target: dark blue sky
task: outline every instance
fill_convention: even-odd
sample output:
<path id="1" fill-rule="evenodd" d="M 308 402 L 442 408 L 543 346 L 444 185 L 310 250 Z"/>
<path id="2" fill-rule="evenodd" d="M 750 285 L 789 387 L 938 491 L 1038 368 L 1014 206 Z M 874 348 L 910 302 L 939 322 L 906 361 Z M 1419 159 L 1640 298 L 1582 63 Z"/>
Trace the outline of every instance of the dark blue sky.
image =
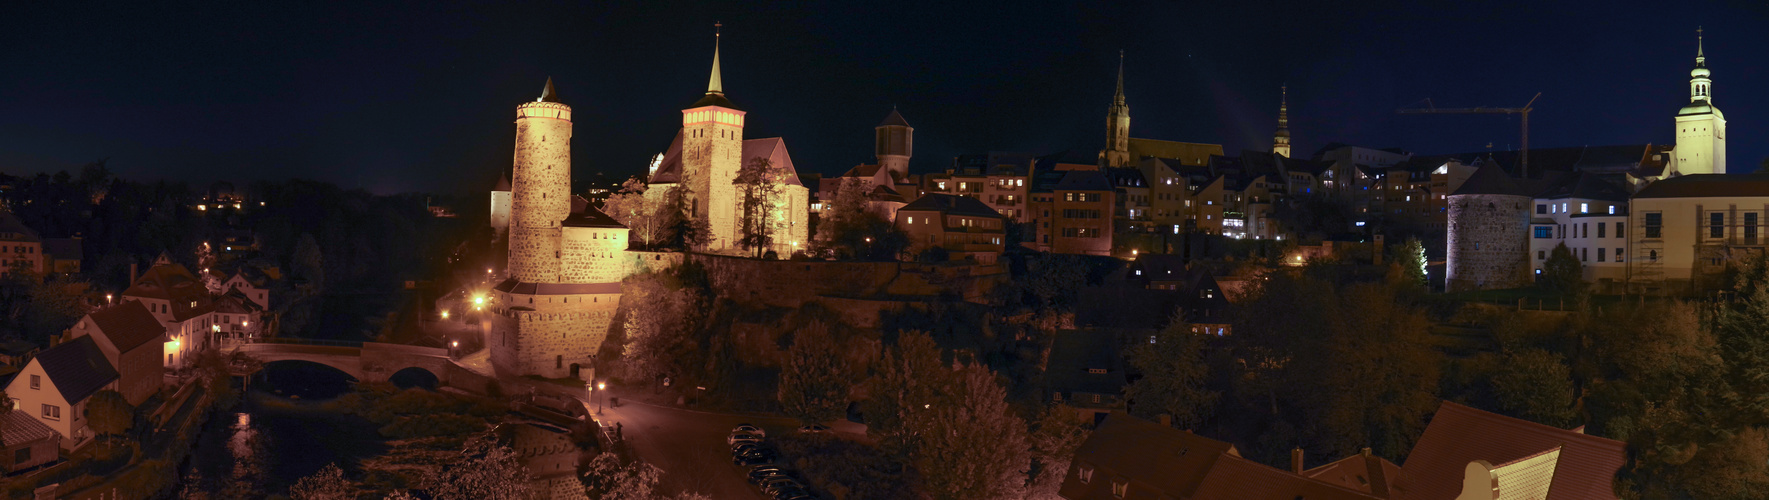
<path id="1" fill-rule="evenodd" d="M 1769 18 L 1766 2 L 1527 2 L 1475 5 L 1471 2 L 1234 2 L 793 2 L 774 5 L 749 2 L 411 3 L 353 7 L 250 1 L 179 7 L 147 2 L 117 7 L 39 1 L 0 9 L 0 171 L 13 174 L 68 168 L 102 157 L 127 178 L 194 181 L 315 178 L 380 192 L 484 189 L 511 160 L 513 106 L 536 96 L 549 75 L 575 113 L 574 172 L 626 177 L 668 145 L 682 109 L 704 92 L 711 55 L 713 21 L 725 22 L 724 81 L 728 97 L 749 112 L 746 137 L 783 136 L 801 172 L 837 173 L 871 158 L 871 129 L 895 104 L 918 130 L 914 171 L 943 170 L 956 153 L 995 150 L 1046 152 L 1101 147 L 1118 50 L 1125 49 L 1133 136 L 1225 144 L 1230 151 L 1268 148 L 1281 84 L 1288 82 L 1297 155 L 1336 141 L 1438 154 L 1516 145 L 1515 116 L 1395 116 L 1393 109 L 1430 97 L 1440 106 L 1517 106 L 1542 91 L 1531 121 L 1534 147 L 1670 142 L 1674 112 L 1686 102 L 1697 25 L 1705 26 L 1716 104 L 1728 116 L 1731 171 L 1751 170 L 1769 154 L 1769 44 L 1761 34 Z"/>

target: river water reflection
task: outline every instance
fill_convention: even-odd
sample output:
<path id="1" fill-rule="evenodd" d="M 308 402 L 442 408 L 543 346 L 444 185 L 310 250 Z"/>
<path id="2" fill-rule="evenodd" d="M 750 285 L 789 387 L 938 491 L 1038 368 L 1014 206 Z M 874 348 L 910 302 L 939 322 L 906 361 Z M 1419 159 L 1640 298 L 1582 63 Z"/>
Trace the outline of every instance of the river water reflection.
<path id="1" fill-rule="evenodd" d="M 205 426 L 184 469 L 182 480 L 215 498 L 252 499 L 287 494 L 288 486 L 334 462 L 351 473 L 359 460 L 382 453 L 387 449 L 373 422 L 326 408 L 324 402 L 338 396 L 349 387 L 343 373 L 314 365 L 274 363 L 267 367 L 265 377 L 256 380 L 239 407 L 215 415 Z"/>

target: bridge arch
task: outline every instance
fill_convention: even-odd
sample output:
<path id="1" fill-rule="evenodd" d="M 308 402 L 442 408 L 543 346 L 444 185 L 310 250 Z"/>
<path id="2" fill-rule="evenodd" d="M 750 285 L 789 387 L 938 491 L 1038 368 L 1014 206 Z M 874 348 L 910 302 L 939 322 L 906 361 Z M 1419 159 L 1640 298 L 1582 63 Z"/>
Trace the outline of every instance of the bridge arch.
<path id="1" fill-rule="evenodd" d="M 420 388 L 432 390 L 437 389 L 441 380 L 439 376 L 428 369 L 420 366 L 408 366 L 394 372 L 388 377 L 388 381 L 401 389 L 412 388 Z"/>

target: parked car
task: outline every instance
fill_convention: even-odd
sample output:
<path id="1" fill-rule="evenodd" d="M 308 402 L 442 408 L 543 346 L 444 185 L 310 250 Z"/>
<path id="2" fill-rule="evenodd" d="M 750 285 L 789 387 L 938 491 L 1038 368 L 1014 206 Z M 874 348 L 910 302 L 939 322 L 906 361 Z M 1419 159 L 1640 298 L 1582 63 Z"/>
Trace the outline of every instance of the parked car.
<path id="1" fill-rule="evenodd" d="M 727 440 L 729 445 L 734 445 L 741 442 L 746 443 L 759 443 L 764 439 L 761 436 L 747 433 L 740 433 L 729 436 Z"/>
<path id="2" fill-rule="evenodd" d="M 763 482 L 761 486 L 764 493 L 771 495 L 782 490 L 790 488 L 802 490 L 803 486 L 795 480 L 790 478 L 779 478 Z"/>
<path id="3" fill-rule="evenodd" d="M 734 427 L 731 432 L 733 435 L 738 434 L 750 434 L 765 438 L 766 436 L 766 432 L 758 426 L 746 423 L 741 423 Z"/>
<path id="4" fill-rule="evenodd" d="M 734 456 L 732 460 L 733 464 L 743 467 L 753 467 L 772 463 L 772 460 L 758 455 L 746 455 Z"/>
<path id="5" fill-rule="evenodd" d="M 803 433 L 829 433 L 833 431 L 830 428 L 819 424 L 810 424 L 798 428 L 798 432 Z"/>
<path id="6" fill-rule="evenodd" d="M 807 491 L 801 488 L 789 487 L 780 490 L 772 494 L 772 498 L 776 500 L 791 500 L 805 498 L 810 498 Z"/>
<path id="7" fill-rule="evenodd" d="M 751 470 L 748 475 L 749 481 L 753 484 L 759 485 L 764 481 L 775 478 L 790 477 L 785 469 L 778 466 L 769 465 L 756 467 Z"/>

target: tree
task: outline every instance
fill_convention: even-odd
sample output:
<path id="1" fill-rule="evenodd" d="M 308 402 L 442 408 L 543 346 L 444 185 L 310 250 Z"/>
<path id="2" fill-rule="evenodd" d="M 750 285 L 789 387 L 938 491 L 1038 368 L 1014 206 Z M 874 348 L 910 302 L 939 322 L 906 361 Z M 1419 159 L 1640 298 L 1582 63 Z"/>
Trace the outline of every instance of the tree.
<path id="1" fill-rule="evenodd" d="M 672 239 L 674 229 L 681 214 L 668 208 L 668 193 L 648 194 L 649 185 L 635 176 L 624 182 L 619 190 L 604 202 L 603 211 L 629 228 L 632 240 L 640 248 L 648 250 L 662 248 Z"/>
<path id="2" fill-rule="evenodd" d="M 311 233 L 302 233 L 296 245 L 291 262 L 291 269 L 294 276 L 306 281 L 306 287 L 311 295 L 317 295 L 325 290 L 325 270 L 323 253 Z"/>
<path id="3" fill-rule="evenodd" d="M 518 460 L 516 454 L 510 447 L 500 445 L 490 434 L 483 434 L 466 441 L 460 459 L 445 467 L 434 471 L 421 482 L 424 490 L 435 500 L 526 500 L 535 496 L 530 483 L 530 473 Z"/>
<path id="4" fill-rule="evenodd" d="M 738 243 L 741 247 L 753 250 L 758 258 L 762 256 L 764 250 L 772 244 L 777 218 L 775 214 L 781 210 L 779 197 L 783 189 L 784 168 L 775 166 L 768 158 L 755 157 L 741 167 L 733 183 L 739 187 L 740 217 L 740 238 Z"/>
<path id="5" fill-rule="evenodd" d="M 354 498 L 358 487 L 352 482 L 345 478 L 343 472 L 336 464 L 332 462 L 314 474 L 303 478 L 290 487 L 290 497 L 294 500 L 346 500 Z"/>
<path id="6" fill-rule="evenodd" d="M 911 462 L 922 475 L 928 491 L 937 499 L 995 499 L 1022 498 L 1031 456 L 1025 422 L 1011 410 L 1005 400 L 1006 393 L 993 372 L 978 363 L 957 368 L 939 397 L 906 420 L 915 433 L 926 438 Z"/>
<path id="7" fill-rule="evenodd" d="M 895 260 L 908 244 L 908 236 L 891 221 L 870 209 L 867 189 L 870 184 L 856 179 L 842 179 L 834 198 L 820 217 L 816 242 L 820 249 L 834 254 L 837 258 L 859 258 L 871 260 Z"/>
<path id="8" fill-rule="evenodd" d="M 87 417 L 91 428 L 101 436 L 112 437 L 127 432 L 133 424 L 133 408 L 119 392 L 107 389 L 96 392 L 89 399 L 87 405 Z M 107 439 L 107 444 L 112 440 Z"/>
<path id="9" fill-rule="evenodd" d="M 863 361 L 847 355 L 855 350 L 851 342 L 838 344 L 829 325 L 820 321 L 814 322 L 795 331 L 792 345 L 787 354 L 788 359 L 780 374 L 777 396 L 786 413 L 803 421 L 815 423 L 839 419 L 845 415 L 851 388 L 865 376 Z"/>
<path id="10" fill-rule="evenodd" d="M 1181 321 L 1173 321 L 1149 343 L 1139 342 L 1127 353 L 1131 366 L 1140 376 L 1125 389 L 1131 404 L 1131 414 L 1156 421 L 1160 415 L 1171 415 L 1173 423 L 1181 428 L 1197 428 L 1213 413 L 1220 393 L 1208 389 L 1209 366 L 1203 361 L 1204 336 L 1191 332 L 1189 325 Z"/>
<path id="11" fill-rule="evenodd" d="M 1400 275 L 1405 282 L 1412 283 L 1422 286 L 1428 285 L 1426 268 L 1428 264 L 1425 248 L 1421 241 L 1416 238 L 1409 237 L 1402 244 L 1395 247 L 1392 252 L 1395 256 L 1394 263 Z"/>
<path id="12" fill-rule="evenodd" d="M 1574 401 L 1574 390 L 1570 370 L 1559 355 L 1540 349 L 1525 349 L 1506 354 L 1491 381 L 1496 402 L 1501 412 L 1522 419 L 1558 427 L 1568 427 L 1577 417 Z"/>
<path id="13" fill-rule="evenodd" d="M 623 330 L 625 337 L 622 358 L 624 365 L 635 375 L 672 377 L 682 386 L 693 387 L 705 381 L 714 341 L 705 327 L 711 297 L 705 288 L 703 269 L 691 262 L 667 270 L 637 275 L 627 279 L 624 288 L 626 294 Z"/>
<path id="14" fill-rule="evenodd" d="M 867 417 L 868 431 L 887 453 L 905 461 L 916 454 L 917 447 L 925 443 L 918 433 L 921 429 L 910 424 L 911 418 L 929 407 L 946 385 L 946 379 L 950 377 L 950 368 L 942 364 L 940 347 L 926 333 L 915 331 L 907 331 L 899 334 L 895 345 L 883 352 L 880 361 L 876 364 L 875 375 L 869 382 L 869 398 L 864 404 L 864 412 Z"/>
<path id="15" fill-rule="evenodd" d="M 92 309 L 86 303 L 85 295 L 90 286 L 87 282 L 59 279 L 50 279 L 37 276 L 26 277 L 29 284 L 27 288 L 28 302 L 26 310 L 28 332 L 31 339 L 47 340 L 50 335 L 60 333 Z"/>
<path id="16" fill-rule="evenodd" d="M 1582 264 L 1562 242 L 1556 246 L 1551 252 L 1543 267 L 1539 283 L 1542 288 L 1565 295 L 1576 295 L 1584 289 Z"/>
<path id="17" fill-rule="evenodd" d="M 665 230 L 661 233 L 665 240 L 665 246 L 686 251 L 703 248 L 710 237 L 710 229 L 705 218 L 696 216 L 698 201 L 693 198 L 691 190 L 685 185 L 676 185 L 663 196 L 664 204 L 659 208 L 663 213 L 674 214 L 663 219 Z"/>
<path id="18" fill-rule="evenodd" d="M 1072 408 L 1059 404 L 1054 404 L 1046 407 L 1035 423 L 1035 427 L 1030 436 L 1033 458 L 1035 462 L 1034 472 L 1030 478 L 1026 497 L 1030 500 L 1061 500 L 1057 492 L 1065 478 L 1075 452 L 1091 433 L 1087 422 Z"/>

